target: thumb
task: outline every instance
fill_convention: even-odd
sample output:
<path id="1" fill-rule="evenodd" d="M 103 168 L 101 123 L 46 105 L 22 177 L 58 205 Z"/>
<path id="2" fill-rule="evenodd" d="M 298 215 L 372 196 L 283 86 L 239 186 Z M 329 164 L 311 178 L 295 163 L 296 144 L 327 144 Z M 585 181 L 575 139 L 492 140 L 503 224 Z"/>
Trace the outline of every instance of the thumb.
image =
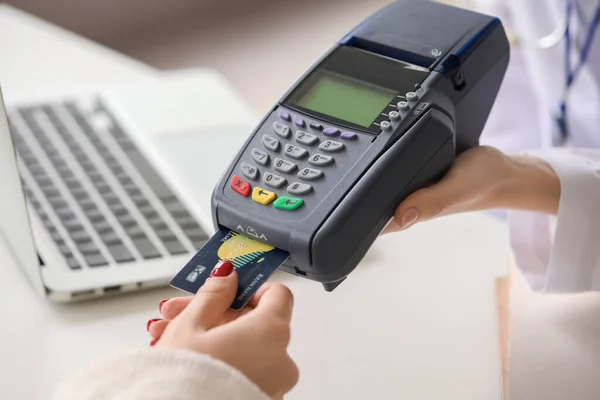
<path id="1" fill-rule="evenodd" d="M 207 331 L 217 325 L 234 300 L 238 286 L 238 276 L 233 265 L 230 261 L 225 260 L 217 264 L 213 270 L 209 278 L 199 290 L 192 301 L 184 311 L 187 315 L 183 318 L 192 318 L 196 325 Z"/>
<path id="2" fill-rule="evenodd" d="M 394 220 L 399 230 L 403 230 L 419 222 L 427 220 L 444 215 L 453 204 L 457 201 L 460 196 L 460 190 L 457 186 L 443 181 L 432 186 L 418 190 L 406 198 L 395 211 Z"/>

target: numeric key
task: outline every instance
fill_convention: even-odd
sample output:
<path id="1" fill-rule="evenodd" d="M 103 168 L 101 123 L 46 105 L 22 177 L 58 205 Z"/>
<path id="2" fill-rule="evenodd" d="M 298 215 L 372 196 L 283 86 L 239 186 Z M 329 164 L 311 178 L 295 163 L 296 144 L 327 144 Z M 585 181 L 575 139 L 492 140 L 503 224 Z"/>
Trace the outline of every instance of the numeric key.
<path id="1" fill-rule="evenodd" d="M 265 172 L 263 175 L 263 182 L 267 185 L 274 188 L 279 188 L 287 183 L 286 179 L 280 176 L 273 174 L 269 172 Z"/>
<path id="2" fill-rule="evenodd" d="M 243 162 L 241 165 L 241 169 L 244 176 L 251 180 L 256 180 L 258 175 L 258 169 L 255 167 L 247 163 Z"/>
<path id="3" fill-rule="evenodd" d="M 300 131 L 300 130 L 296 132 L 295 139 L 297 142 L 308 146 L 313 145 L 318 142 L 319 138 L 315 135 L 302 131 Z"/>
<path id="4" fill-rule="evenodd" d="M 290 157 L 296 159 L 301 159 L 305 157 L 308 153 L 306 149 L 296 146 L 289 144 L 287 144 L 285 148 L 285 154 Z"/>
<path id="5" fill-rule="evenodd" d="M 312 191 L 312 186 L 308 184 L 299 182 L 296 182 L 289 185 L 287 189 L 288 193 L 296 195 L 301 195 L 309 193 Z"/>
<path id="6" fill-rule="evenodd" d="M 273 131 L 279 136 L 284 138 L 288 138 L 290 135 L 290 128 L 287 126 L 279 122 L 274 122 L 273 125 Z"/>
<path id="7" fill-rule="evenodd" d="M 326 140 L 328 141 L 323 142 L 319 147 L 320 150 L 327 152 L 337 152 L 343 150 L 346 146 L 342 143 L 330 140 Z"/>
<path id="8" fill-rule="evenodd" d="M 265 147 L 269 150 L 273 151 L 277 151 L 279 150 L 279 146 L 280 144 L 278 140 L 267 135 L 263 135 L 262 142 Z"/>
<path id="9" fill-rule="evenodd" d="M 277 171 L 282 172 L 287 174 L 290 173 L 294 172 L 297 168 L 296 164 L 290 161 L 281 159 L 277 157 L 274 161 L 274 166 Z"/>
<path id="10" fill-rule="evenodd" d="M 306 167 L 299 171 L 298 175 L 297 175 L 299 179 L 312 181 L 320 178 L 323 176 L 323 172 L 320 170 L 310 168 Z"/>
<path id="11" fill-rule="evenodd" d="M 333 163 L 333 157 L 331 156 L 319 154 L 315 154 L 308 159 L 308 163 L 315 166 L 325 166 L 330 164 Z"/>
<path id="12" fill-rule="evenodd" d="M 264 166 L 268 165 L 269 159 L 269 155 L 265 152 L 258 149 L 254 148 L 251 153 L 253 159 L 258 163 Z"/>

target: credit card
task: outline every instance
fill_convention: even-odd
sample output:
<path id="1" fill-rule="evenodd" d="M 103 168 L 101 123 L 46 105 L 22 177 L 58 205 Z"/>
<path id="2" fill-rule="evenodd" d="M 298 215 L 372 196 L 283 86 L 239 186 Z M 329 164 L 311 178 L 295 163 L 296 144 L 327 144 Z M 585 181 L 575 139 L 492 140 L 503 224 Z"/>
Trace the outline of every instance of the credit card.
<path id="1" fill-rule="evenodd" d="M 239 283 L 235 299 L 230 308 L 234 310 L 241 310 L 249 300 L 289 256 L 288 252 L 249 238 L 236 232 L 221 227 L 217 231 L 170 282 L 171 286 L 194 295 L 206 281 L 215 265 L 220 261 L 229 260 L 234 266 L 239 278 Z"/>

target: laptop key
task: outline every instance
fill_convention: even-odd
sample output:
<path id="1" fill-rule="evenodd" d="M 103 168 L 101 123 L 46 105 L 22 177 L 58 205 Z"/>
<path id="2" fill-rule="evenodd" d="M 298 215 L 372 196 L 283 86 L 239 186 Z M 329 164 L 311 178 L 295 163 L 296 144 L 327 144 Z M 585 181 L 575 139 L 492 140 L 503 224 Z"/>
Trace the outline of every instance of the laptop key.
<path id="1" fill-rule="evenodd" d="M 208 238 L 208 236 L 204 230 L 199 226 L 195 227 L 197 228 L 192 229 L 188 229 L 184 230 L 184 232 L 186 235 L 187 236 L 196 236 L 204 238 Z"/>
<path id="2" fill-rule="evenodd" d="M 79 146 L 75 147 L 75 145 L 72 151 L 72 152 L 78 160 L 79 159 L 84 159 L 86 156 L 85 152 Z M 76 144 L 75 143 L 73 138 L 70 134 L 66 140 L 68 144 L 72 145 Z"/>
<path id="3" fill-rule="evenodd" d="M 174 233 L 169 229 L 164 229 L 162 230 L 156 230 L 155 232 L 160 239 L 164 241 L 167 240 L 172 240 L 176 239 L 176 237 Z"/>
<path id="4" fill-rule="evenodd" d="M 102 176 L 99 172 L 95 171 L 91 172 L 88 172 L 87 175 L 92 181 L 94 181 L 102 178 Z"/>
<path id="5" fill-rule="evenodd" d="M 72 195 L 78 200 L 81 200 L 85 198 L 88 198 L 87 191 L 83 188 L 76 188 L 78 189 L 71 190 Z"/>
<path id="6" fill-rule="evenodd" d="M 69 247 L 65 245 L 59 245 L 59 250 L 63 255 L 67 256 L 72 254 Z"/>
<path id="7" fill-rule="evenodd" d="M 184 230 L 190 230 L 198 228 L 200 226 L 192 219 L 186 219 L 188 220 L 180 221 L 182 220 L 177 221 L 179 226 Z"/>
<path id="8" fill-rule="evenodd" d="M 79 206 L 85 211 L 91 211 L 97 209 L 97 207 L 94 201 L 90 198 L 86 199 L 82 199 L 82 200 L 78 202 Z"/>
<path id="9" fill-rule="evenodd" d="M 139 196 L 137 195 L 142 195 L 142 193 L 139 189 L 139 188 L 136 187 L 129 190 L 127 190 L 127 192 L 130 197 Z"/>
<path id="10" fill-rule="evenodd" d="M 128 235 L 133 239 L 138 239 L 142 238 L 146 236 L 144 232 L 141 227 L 137 224 L 126 228 L 125 230 Z"/>
<path id="11" fill-rule="evenodd" d="M 150 164 L 144 156 L 136 149 L 131 149 L 133 150 L 127 151 L 127 155 L 132 163 L 153 191 L 159 198 L 171 196 L 174 194 L 162 178 Z"/>
<path id="12" fill-rule="evenodd" d="M 121 174 L 120 178 L 119 176 L 118 178 L 119 182 L 123 185 L 133 184 L 133 180 L 129 177 L 125 175 Z"/>
<path id="13" fill-rule="evenodd" d="M 105 221 L 106 220 L 102 212 L 96 207 L 95 208 L 86 212 L 87 217 L 93 224 Z"/>
<path id="14" fill-rule="evenodd" d="M 66 259 L 68 267 L 72 269 L 81 269 L 81 267 L 79 263 L 75 258 L 71 257 L 70 257 Z"/>
<path id="15" fill-rule="evenodd" d="M 113 191 L 102 194 L 102 197 L 106 203 L 109 207 L 115 205 L 121 204 L 121 203 L 119 199 L 115 193 Z"/>
<path id="16" fill-rule="evenodd" d="M 158 223 L 151 224 L 151 225 L 154 230 L 163 230 L 168 229 L 168 225 L 166 223 L 162 222 Z"/>
<path id="17" fill-rule="evenodd" d="M 60 193 L 56 187 L 49 187 L 42 189 L 42 191 L 47 198 L 49 198 L 60 197 Z"/>
<path id="18" fill-rule="evenodd" d="M 127 211 L 121 201 L 119 201 L 109 206 L 109 207 L 112 212 L 116 214 L 120 211 Z"/>
<path id="19" fill-rule="evenodd" d="M 74 189 L 71 186 L 79 183 L 79 179 L 75 177 L 71 177 L 73 178 L 69 178 L 63 179 L 63 181 L 70 189 Z"/>
<path id="20" fill-rule="evenodd" d="M 91 267 L 103 266 L 108 264 L 108 263 L 104 257 L 99 253 L 95 254 L 84 256 L 86 263 Z"/>
<path id="21" fill-rule="evenodd" d="M 74 242 L 78 244 L 87 243 L 91 242 L 91 239 L 89 235 L 84 231 L 80 231 L 70 234 L 71 238 Z"/>
<path id="22" fill-rule="evenodd" d="M 46 174 L 45 176 L 41 176 L 37 177 L 37 182 L 39 186 L 40 186 L 42 190 L 45 188 L 53 186 L 52 183 L 52 182 L 48 176 Z"/>
<path id="23" fill-rule="evenodd" d="M 64 207 L 56 208 L 55 210 L 56 214 L 62 219 L 68 219 L 74 217 L 74 215 L 70 208 L 67 206 L 68 207 Z"/>
<path id="24" fill-rule="evenodd" d="M 106 244 L 110 246 L 112 245 L 116 245 L 122 243 L 121 239 L 120 238 L 117 233 L 113 230 L 114 231 L 107 232 L 101 235 L 101 240 Z"/>
<path id="25" fill-rule="evenodd" d="M 62 241 L 63 237 L 54 227 L 54 232 L 50 232 L 50 235 L 53 240 L 58 243 L 60 241 Z"/>
<path id="26" fill-rule="evenodd" d="M 117 263 L 121 263 L 134 261 L 135 259 L 126 247 L 122 244 L 117 244 L 109 246 L 108 250 Z"/>
<path id="27" fill-rule="evenodd" d="M 152 209 L 154 208 L 151 206 L 149 201 L 145 198 L 140 198 L 138 195 L 137 199 L 133 199 L 134 202 L 140 211 L 141 212 L 143 213 L 145 211 L 143 210 Z"/>
<path id="28" fill-rule="evenodd" d="M 96 189 L 100 192 L 101 195 L 110 192 L 112 192 L 112 188 L 106 183 L 99 183 L 95 185 Z"/>
<path id="29" fill-rule="evenodd" d="M 180 202 L 178 200 L 176 197 L 173 196 L 169 198 L 164 198 L 163 201 L 165 203 L 165 207 L 170 213 L 182 211 L 186 211 L 186 209 L 184 205 Z"/>
<path id="30" fill-rule="evenodd" d="M 115 211 L 113 211 L 113 213 L 117 218 L 119 220 L 124 217 L 128 215 L 129 215 L 129 211 L 123 207 L 123 208 L 118 209 Z"/>
<path id="31" fill-rule="evenodd" d="M 175 255 L 188 253 L 188 250 L 184 247 L 182 243 L 177 240 L 172 240 L 170 241 L 165 241 L 164 244 L 167 249 L 171 255 Z"/>
<path id="32" fill-rule="evenodd" d="M 62 221 L 63 225 L 67 228 L 67 230 L 71 232 L 76 231 L 83 230 L 83 227 L 77 218 L 71 218 Z"/>
<path id="33" fill-rule="evenodd" d="M 67 203 L 61 198 L 63 197 L 57 197 L 53 198 L 49 198 L 48 200 L 53 207 L 54 208 L 56 208 L 67 207 Z"/>
<path id="34" fill-rule="evenodd" d="M 182 220 L 191 219 L 193 218 L 190 213 L 186 210 L 184 209 L 180 209 L 182 210 L 175 210 L 170 212 L 171 216 L 177 220 Z"/>
<path id="35" fill-rule="evenodd" d="M 76 178 L 74 173 L 72 172 L 70 168 L 66 170 L 61 174 L 61 176 L 63 179 L 63 180 Z"/>
<path id="36" fill-rule="evenodd" d="M 114 231 L 112 225 L 105 219 L 102 221 L 94 224 L 94 229 L 100 234 L 105 234 L 109 232 Z"/>
<path id="37" fill-rule="evenodd" d="M 42 219 L 42 222 L 45 227 L 50 231 L 51 230 L 56 230 L 51 220 L 49 219 Z"/>
<path id="38" fill-rule="evenodd" d="M 29 168 L 32 174 L 32 175 L 37 176 L 42 175 L 40 174 L 45 173 L 44 169 L 40 166 L 31 166 L 30 164 Z"/>
<path id="39" fill-rule="evenodd" d="M 78 249 L 82 254 L 86 255 L 95 254 L 99 254 L 100 252 L 98 247 L 94 243 L 90 241 L 85 241 L 87 242 L 77 243 L 76 245 Z"/>
<path id="40" fill-rule="evenodd" d="M 160 219 L 159 214 L 150 206 L 151 207 L 147 207 L 143 210 L 141 209 L 139 210 L 146 219 L 152 224 L 151 220 L 152 221 L 162 221 L 162 219 Z"/>
<path id="41" fill-rule="evenodd" d="M 200 248 L 206 243 L 207 237 L 203 236 L 190 236 L 192 235 L 188 236 L 188 237 L 192 243 L 194 247 L 194 248 L 198 249 Z"/>
<path id="42" fill-rule="evenodd" d="M 109 163 L 107 164 L 108 166 L 114 174 L 117 174 L 124 173 L 124 169 L 115 161 L 116 162 Z"/>
<path id="43" fill-rule="evenodd" d="M 92 161 L 87 160 L 85 160 L 80 163 L 84 170 L 89 171 L 95 171 L 97 170 L 95 166 Z"/>
<path id="44" fill-rule="evenodd" d="M 119 223 L 125 228 L 130 227 L 137 225 L 137 221 L 134 218 L 134 217 L 129 214 L 121 216 L 118 219 Z"/>
<path id="45" fill-rule="evenodd" d="M 134 239 L 133 242 L 135 246 L 138 250 L 144 259 L 149 259 L 154 258 L 161 257 L 161 255 L 157 248 L 153 245 L 147 237 L 143 237 L 145 238 Z"/>

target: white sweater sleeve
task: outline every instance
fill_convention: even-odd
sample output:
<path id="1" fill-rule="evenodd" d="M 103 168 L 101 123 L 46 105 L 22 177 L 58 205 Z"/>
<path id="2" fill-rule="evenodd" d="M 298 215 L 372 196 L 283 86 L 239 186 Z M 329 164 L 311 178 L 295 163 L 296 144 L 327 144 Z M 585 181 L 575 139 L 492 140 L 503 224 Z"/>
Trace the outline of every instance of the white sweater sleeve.
<path id="1" fill-rule="evenodd" d="M 263 400 L 270 398 L 243 374 L 225 363 L 208 356 L 189 351 L 150 348 L 121 354 L 101 360 L 76 373 L 61 385 L 57 391 L 53 400 Z"/>
<path id="2" fill-rule="evenodd" d="M 527 152 L 547 161 L 558 175 L 561 186 L 561 195 L 557 217 L 527 212 L 510 212 L 509 217 L 511 240 L 517 264 L 530 284 L 533 290 L 544 292 L 567 292 L 600 291 L 600 150 L 592 149 L 549 149 Z"/>

